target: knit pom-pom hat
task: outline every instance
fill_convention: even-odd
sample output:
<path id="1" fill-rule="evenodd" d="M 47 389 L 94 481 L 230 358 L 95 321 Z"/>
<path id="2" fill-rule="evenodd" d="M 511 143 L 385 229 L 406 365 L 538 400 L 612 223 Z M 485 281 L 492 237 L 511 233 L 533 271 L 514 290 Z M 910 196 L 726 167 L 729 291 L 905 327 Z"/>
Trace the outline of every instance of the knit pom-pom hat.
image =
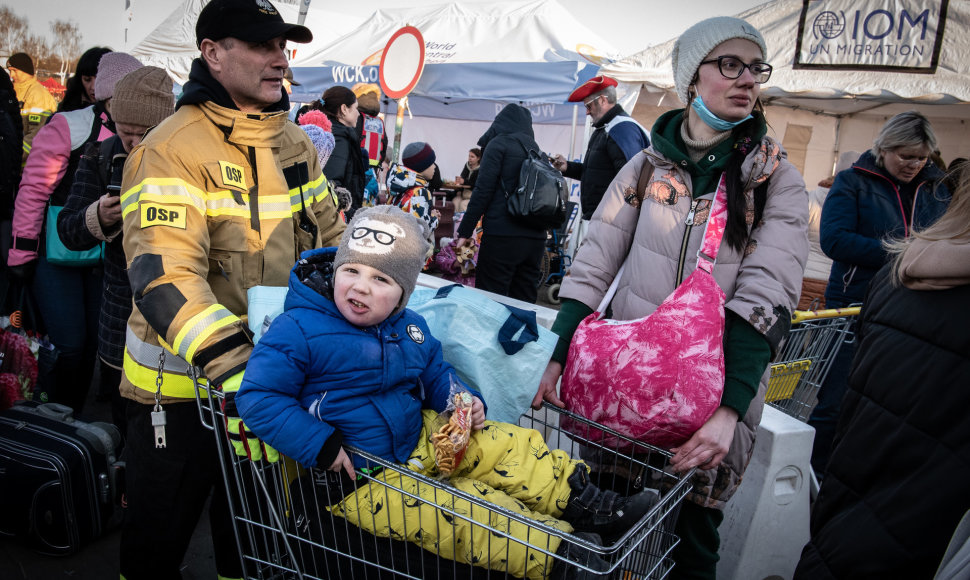
<path id="1" fill-rule="evenodd" d="M 325 166 L 335 146 L 335 139 L 332 133 L 323 129 L 317 125 L 313 124 L 305 124 L 300 127 L 308 136 L 316 149 L 321 169 Z"/>

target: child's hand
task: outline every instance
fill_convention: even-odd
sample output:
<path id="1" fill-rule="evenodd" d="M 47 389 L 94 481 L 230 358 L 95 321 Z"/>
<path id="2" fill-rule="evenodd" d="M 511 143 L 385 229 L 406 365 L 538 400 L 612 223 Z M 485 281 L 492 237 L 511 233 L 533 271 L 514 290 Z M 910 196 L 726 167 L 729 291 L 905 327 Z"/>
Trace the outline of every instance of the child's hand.
<path id="1" fill-rule="evenodd" d="M 356 476 L 354 469 L 353 464 L 345 450 L 341 446 L 341 448 L 333 464 L 329 468 L 330 471 L 339 472 L 342 468 L 347 474 L 351 480 L 355 480 Z"/>
<path id="2" fill-rule="evenodd" d="M 473 397 L 471 420 L 473 430 L 480 430 L 484 428 L 485 416 L 485 408 L 483 402 L 477 397 Z"/>

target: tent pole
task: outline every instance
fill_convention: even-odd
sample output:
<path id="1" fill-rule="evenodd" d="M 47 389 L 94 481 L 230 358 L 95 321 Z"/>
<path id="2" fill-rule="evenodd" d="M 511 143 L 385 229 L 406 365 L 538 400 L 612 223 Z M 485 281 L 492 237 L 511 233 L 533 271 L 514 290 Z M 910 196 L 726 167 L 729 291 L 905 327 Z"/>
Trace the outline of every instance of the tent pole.
<path id="1" fill-rule="evenodd" d="M 570 160 L 575 159 L 576 155 L 576 149 L 575 144 L 576 132 L 578 120 L 577 121 L 578 106 L 573 106 L 571 132 L 570 145 L 569 158 Z"/>
<path id="2" fill-rule="evenodd" d="M 392 163 L 398 163 L 400 160 L 399 156 L 401 140 L 401 135 L 403 127 L 404 109 L 406 105 L 406 97 L 397 100 L 397 106 L 395 126 L 395 133 L 391 157 Z"/>
<path id="3" fill-rule="evenodd" d="M 836 165 L 837 165 L 840 154 L 840 148 L 841 126 L 842 116 L 836 117 L 835 134 L 835 138 L 834 157 L 831 164 L 830 175 L 834 175 Z"/>

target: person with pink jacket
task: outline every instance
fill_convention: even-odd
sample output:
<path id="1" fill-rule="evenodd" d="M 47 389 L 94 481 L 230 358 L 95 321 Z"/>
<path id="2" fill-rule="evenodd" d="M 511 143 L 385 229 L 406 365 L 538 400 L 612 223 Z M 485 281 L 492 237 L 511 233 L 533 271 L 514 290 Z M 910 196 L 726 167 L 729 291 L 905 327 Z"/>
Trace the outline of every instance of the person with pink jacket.
<path id="1" fill-rule="evenodd" d="M 53 264 L 48 259 L 46 236 L 48 228 L 56 229 L 56 224 L 47 224 L 48 206 L 56 207 L 65 205 L 85 144 L 96 141 L 100 142 L 114 135 L 114 126 L 110 116 L 110 102 L 116 81 L 143 65 L 127 53 L 112 52 L 101 57 L 95 82 L 96 103 L 83 109 L 55 114 L 34 138 L 15 202 L 12 228 L 13 242 L 8 254 L 8 265 L 13 273 L 27 282 L 36 300 L 43 324 L 59 354 L 51 374 L 41 379 L 39 399 L 43 402 L 54 401 L 81 411 L 92 378 L 97 346 L 97 324 L 102 293 L 102 276 L 100 266 L 74 266 Z"/>

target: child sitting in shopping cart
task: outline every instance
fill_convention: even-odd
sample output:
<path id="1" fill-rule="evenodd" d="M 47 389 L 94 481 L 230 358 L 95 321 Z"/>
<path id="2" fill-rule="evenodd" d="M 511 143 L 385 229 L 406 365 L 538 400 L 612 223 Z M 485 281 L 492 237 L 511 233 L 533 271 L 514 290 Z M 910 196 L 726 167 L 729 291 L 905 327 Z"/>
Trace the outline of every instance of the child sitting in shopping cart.
<path id="1" fill-rule="evenodd" d="M 494 541 L 489 530 L 437 509 L 440 505 L 535 545 L 540 532 L 509 518 L 496 518 L 488 509 L 476 508 L 441 488 L 417 484 L 404 473 L 414 472 L 431 477 L 440 476 L 431 439 L 437 415 L 446 409 L 456 377 L 423 318 L 405 307 L 425 259 L 430 235 L 415 218 L 391 205 L 359 210 L 348 227 L 338 247 L 308 251 L 292 270 L 284 312 L 275 320 L 254 349 L 235 402 L 243 420 L 258 438 L 307 467 L 345 473 L 347 496 L 329 508 L 331 512 L 378 536 L 405 539 L 450 560 L 513 573 L 530 578 L 567 577 L 574 569 L 517 542 Z M 648 491 L 625 498 L 590 483 L 587 467 L 560 450 L 550 450 L 537 431 L 485 420 L 486 408 L 474 388 L 465 386 L 472 397 L 471 420 L 472 432 L 464 457 L 450 475 L 450 485 L 526 517 L 595 543 L 620 536 L 642 517 L 656 501 L 656 492 Z M 550 534 L 542 547 L 570 561 L 581 560 L 588 567 L 605 571 L 607 563 L 591 552 Z M 347 456 L 345 443 L 404 467 L 399 471 L 385 470 L 380 478 L 361 477 L 353 470 L 369 467 L 364 458 Z M 415 501 L 394 489 L 413 489 L 425 501 Z"/>

